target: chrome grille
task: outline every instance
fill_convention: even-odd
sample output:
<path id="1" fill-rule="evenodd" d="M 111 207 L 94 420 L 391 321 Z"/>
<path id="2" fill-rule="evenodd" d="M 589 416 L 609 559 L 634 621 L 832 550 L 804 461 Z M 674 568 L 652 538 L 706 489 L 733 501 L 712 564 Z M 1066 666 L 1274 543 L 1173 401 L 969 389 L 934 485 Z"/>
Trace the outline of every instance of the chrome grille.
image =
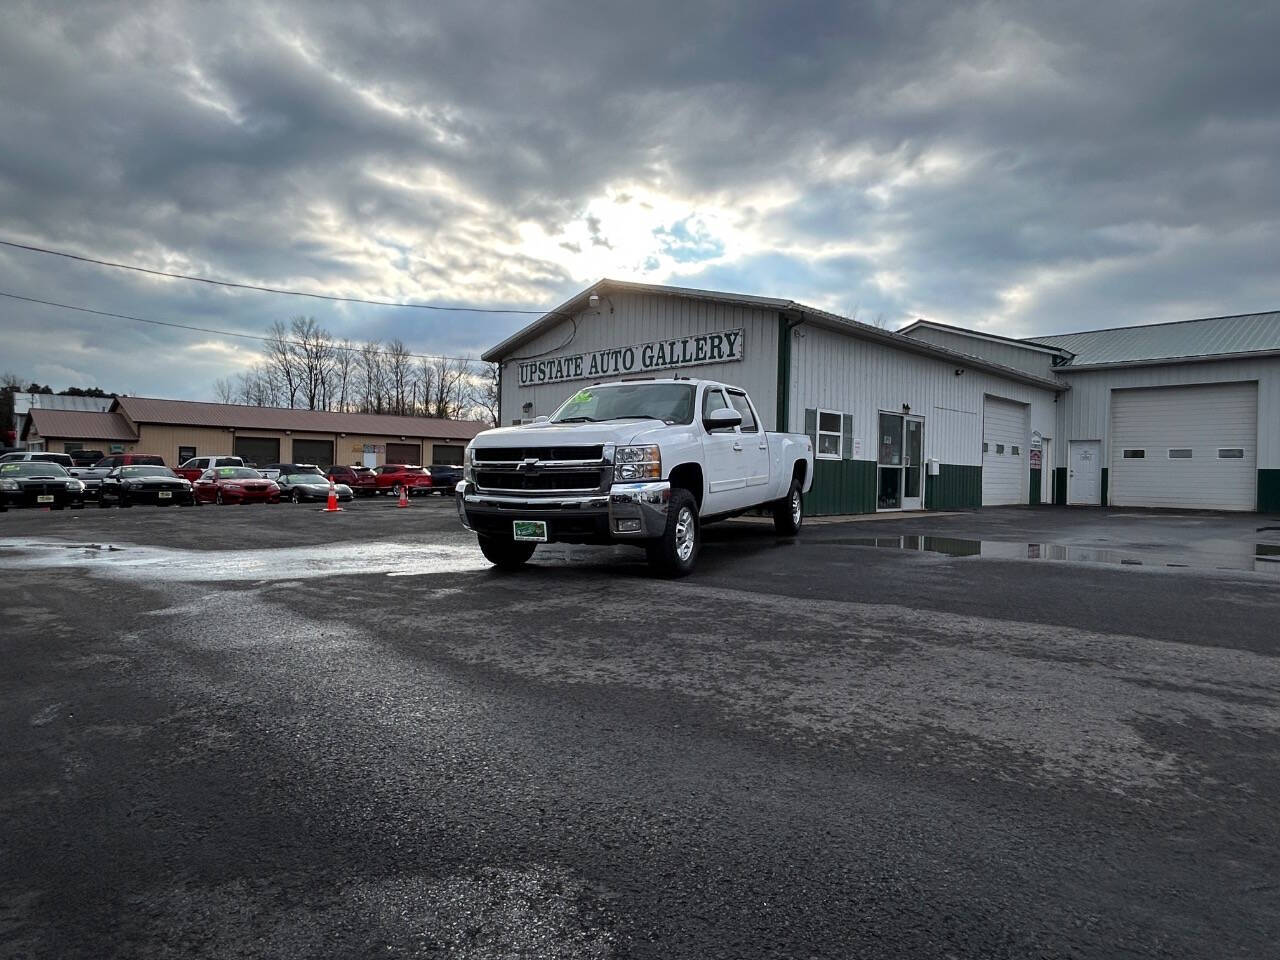
<path id="1" fill-rule="evenodd" d="M 613 481 L 612 447 L 597 446 L 511 447 L 476 449 L 473 453 L 477 492 L 501 494 L 524 494 L 537 497 L 607 491 Z"/>

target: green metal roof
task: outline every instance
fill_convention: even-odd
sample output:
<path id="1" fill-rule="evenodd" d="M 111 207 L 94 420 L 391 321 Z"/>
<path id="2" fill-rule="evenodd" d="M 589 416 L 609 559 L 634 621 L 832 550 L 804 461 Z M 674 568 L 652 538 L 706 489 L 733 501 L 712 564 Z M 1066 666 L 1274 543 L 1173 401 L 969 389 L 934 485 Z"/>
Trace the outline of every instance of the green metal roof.
<path id="1" fill-rule="evenodd" d="M 1134 326 L 1028 338 L 1026 342 L 1065 349 L 1076 355 L 1070 365 L 1061 369 L 1068 372 L 1073 368 L 1103 364 L 1128 364 L 1167 360 L 1180 360 L 1248 354 L 1280 352 L 1280 311 Z"/>

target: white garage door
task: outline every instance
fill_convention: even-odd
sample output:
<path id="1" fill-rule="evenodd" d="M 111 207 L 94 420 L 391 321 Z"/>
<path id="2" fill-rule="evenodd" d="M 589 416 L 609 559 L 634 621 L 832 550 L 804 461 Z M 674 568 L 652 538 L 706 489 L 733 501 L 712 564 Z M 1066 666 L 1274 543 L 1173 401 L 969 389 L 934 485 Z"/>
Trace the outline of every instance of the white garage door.
<path id="1" fill-rule="evenodd" d="M 984 400 L 983 427 L 982 505 L 1021 504 L 1027 502 L 1028 463 L 1027 459 L 1028 409 L 1026 405 L 987 396 Z"/>
<path id="2" fill-rule="evenodd" d="M 1257 387 L 1253 382 L 1113 391 L 1111 402 L 1111 443 L 1110 498 L 1112 505 L 1231 510 L 1254 510 L 1256 506 L 1257 450 Z"/>

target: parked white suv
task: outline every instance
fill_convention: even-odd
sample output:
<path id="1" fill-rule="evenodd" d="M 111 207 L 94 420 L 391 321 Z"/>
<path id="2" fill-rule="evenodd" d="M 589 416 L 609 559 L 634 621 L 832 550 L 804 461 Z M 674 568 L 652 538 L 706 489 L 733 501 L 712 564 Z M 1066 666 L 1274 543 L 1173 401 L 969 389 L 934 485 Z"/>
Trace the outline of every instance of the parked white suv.
<path id="1" fill-rule="evenodd" d="M 456 487 L 456 501 L 462 523 L 477 534 L 482 553 L 500 569 L 516 569 L 532 556 L 539 542 L 629 543 L 646 548 L 652 567 L 670 576 L 684 576 L 694 568 L 701 540 L 701 524 L 762 507 L 770 508 L 778 532 L 795 535 L 803 521 L 803 496 L 812 484 L 813 450 L 808 436 L 764 431 L 753 404 L 744 390 L 718 382 L 678 378 L 608 382 L 580 389 L 551 416 L 528 425 L 487 431 L 477 435 L 464 452 L 464 479 Z"/>

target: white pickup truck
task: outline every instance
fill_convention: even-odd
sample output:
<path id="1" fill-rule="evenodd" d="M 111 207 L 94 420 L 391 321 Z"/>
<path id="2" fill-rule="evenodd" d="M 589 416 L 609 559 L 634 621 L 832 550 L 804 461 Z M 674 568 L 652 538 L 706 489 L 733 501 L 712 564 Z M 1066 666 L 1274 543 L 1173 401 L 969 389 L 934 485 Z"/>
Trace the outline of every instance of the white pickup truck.
<path id="1" fill-rule="evenodd" d="M 748 395 L 739 388 L 713 381 L 673 378 L 599 383 L 576 391 L 553 415 L 522 426 L 489 430 L 478 435 L 465 449 L 463 480 L 456 486 L 456 503 L 463 525 L 476 533 L 484 556 L 502 570 L 517 569 L 531 558 L 538 543 L 628 543 L 646 548 L 651 566 L 667 576 L 684 576 L 694 568 L 701 541 L 701 524 L 764 507 L 771 510 L 777 532 L 794 536 L 803 520 L 803 497 L 813 482 L 813 448 L 807 435 L 766 432 Z"/>

